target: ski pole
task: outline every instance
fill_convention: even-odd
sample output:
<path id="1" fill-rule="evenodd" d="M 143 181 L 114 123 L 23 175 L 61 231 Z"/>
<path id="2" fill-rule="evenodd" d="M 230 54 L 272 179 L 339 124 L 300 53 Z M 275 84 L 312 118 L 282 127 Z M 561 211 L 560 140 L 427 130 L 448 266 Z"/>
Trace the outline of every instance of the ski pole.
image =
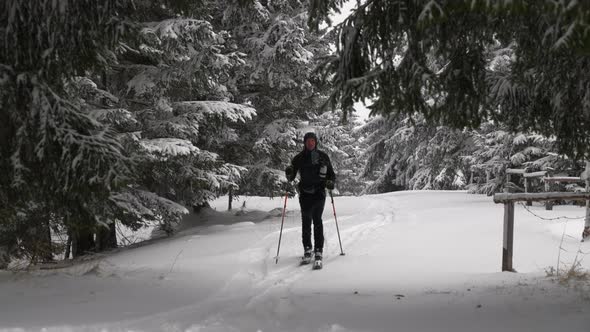
<path id="1" fill-rule="evenodd" d="M 284 205 L 283 209 L 281 225 L 280 232 L 279 240 L 278 245 L 276 259 L 276 263 L 274 264 L 278 264 L 279 254 L 280 247 L 282 235 L 283 226 L 284 222 L 285 215 L 287 202 L 288 196 L 288 191 L 286 191 Z"/>
<path id="2" fill-rule="evenodd" d="M 345 255 L 345 253 L 343 252 L 341 240 L 337 220 L 335 208 L 333 196 L 331 190 L 329 190 L 329 193 L 331 198 L 331 202 L 333 207 L 333 211 L 335 220 L 338 237 L 341 251 L 341 254 L 339 255 Z"/>

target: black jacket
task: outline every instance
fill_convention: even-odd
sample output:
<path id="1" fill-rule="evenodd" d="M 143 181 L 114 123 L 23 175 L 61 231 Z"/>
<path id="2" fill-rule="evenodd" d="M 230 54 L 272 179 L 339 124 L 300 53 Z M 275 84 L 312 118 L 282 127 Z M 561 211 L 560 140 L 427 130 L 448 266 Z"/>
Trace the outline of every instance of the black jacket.
<path id="1" fill-rule="evenodd" d="M 300 194 L 307 194 L 311 195 L 319 193 L 325 194 L 325 185 L 327 180 L 335 181 L 335 174 L 330 160 L 327 154 L 317 149 L 310 151 L 309 152 L 306 148 L 292 159 L 291 164 L 294 170 L 293 174 L 293 178 L 288 180 L 292 181 L 299 171 L 301 179 L 299 183 L 299 190 Z"/>

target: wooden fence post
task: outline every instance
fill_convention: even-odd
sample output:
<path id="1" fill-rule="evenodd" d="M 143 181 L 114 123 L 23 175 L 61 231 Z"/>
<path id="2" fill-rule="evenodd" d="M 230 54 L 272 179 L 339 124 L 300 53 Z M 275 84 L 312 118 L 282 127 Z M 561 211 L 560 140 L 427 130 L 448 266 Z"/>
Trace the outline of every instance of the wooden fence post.
<path id="1" fill-rule="evenodd" d="M 548 170 L 544 178 L 543 177 L 545 193 L 546 192 L 550 192 L 551 190 L 551 185 L 552 185 L 551 181 L 545 180 L 545 178 L 549 178 L 553 177 L 553 172 L 552 170 Z M 545 201 L 545 209 L 548 210 L 552 210 L 553 206 L 553 201 L 549 200 Z"/>
<path id="2" fill-rule="evenodd" d="M 508 186 L 511 181 L 511 173 L 508 173 L 508 171 L 506 172 L 505 183 L 505 188 L 507 184 Z"/>
<path id="3" fill-rule="evenodd" d="M 553 206 L 553 202 L 549 200 L 548 199 L 545 203 L 545 209 L 548 210 L 552 210 Z M 545 182 L 545 192 L 550 192 L 550 186 L 551 186 L 550 182 Z"/>
<path id="4" fill-rule="evenodd" d="M 511 201 L 504 204 L 504 215 L 503 238 L 502 268 L 502 271 L 507 271 L 514 272 L 512 265 L 513 251 L 513 243 L 514 221 L 514 202 Z"/>
<path id="5" fill-rule="evenodd" d="M 525 193 L 529 193 L 529 184 L 530 182 L 527 176 L 526 177 L 526 173 L 529 173 L 529 168 L 527 167 L 525 167 L 523 175 L 524 181 Z M 527 206 L 532 206 L 532 201 L 527 200 L 526 203 Z"/>

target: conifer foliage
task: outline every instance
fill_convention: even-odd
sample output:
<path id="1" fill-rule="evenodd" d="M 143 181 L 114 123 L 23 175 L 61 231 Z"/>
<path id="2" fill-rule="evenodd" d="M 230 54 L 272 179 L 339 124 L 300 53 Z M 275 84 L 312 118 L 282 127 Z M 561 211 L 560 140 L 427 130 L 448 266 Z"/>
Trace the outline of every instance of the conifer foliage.
<path id="1" fill-rule="evenodd" d="M 293 0 L 267 1 L 254 0 L 250 2 L 224 0 L 218 2 L 218 7 L 223 9 L 223 13 L 217 14 L 219 25 L 228 30 L 235 40 L 237 48 L 244 54 L 245 64 L 234 71 L 235 89 L 234 95 L 236 102 L 247 103 L 256 109 L 257 115 L 255 122 L 251 125 L 242 127 L 240 133 L 241 143 L 233 148 L 241 152 L 232 160 L 248 169 L 241 183 L 240 193 L 272 196 L 283 195 L 285 187 L 284 169 L 289 161 L 302 147 L 301 141 L 305 127 L 318 113 L 327 96 L 330 87 L 321 83 L 314 69 L 320 58 L 329 54 L 329 36 L 324 36 L 325 32 L 313 32 L 307 27 L 308 11 L 309 7 L 306 1 Z"/>
<path id="2" fill-rule="evenodd" d="M 590 69 L 590 3 L 586 1 L 519 0 L 507 1 L 465 0 L 454 1 L 440 0 L 359 0 L 356 10 L 337 28 L 338 40 L 337 52 L 324 63 L 323 68 L 326 79 L 335 85 L 335 89 L 330 98 L 330 103 L 347 111 L 353 102 L 374 99 L 374 111 L 379 114 L 423 115 L 428 121 L 461 129 L 466 127 L 475 129 L 490 119 L 506 123 L 511 131 L 534 131 L 548 137 L 555 136 L 560 151 L 576 159 L 583 157 L 589 145 Z M 315 27 L 343 4 L 343 0 L 312 0 L 309 24 Z M 495 58 L 493 51 L 511 48 L 514 56 L 509 61 L 509 71 L 493 73 L 490 65 Z"/>
<path id="3" fill-rule="evenodd" d="M 117 246 L 117 228 L 123 225 L 134 230 L 154 222 L 170 233 L 182 215 L 207 205 L 207 201 L 226 193 L 252 193 L 273 195 L 281 192 L 284 184 L 283 170 L 291 152 L 297 149 L 298 130 L 317 110 L 325 96 L 313 71 L 316 55 L 326 55 L 329 46 L 307 28 L 307 4 L 299 1 L 93 1 L 9 1 L 0 3 L 2 46 L 0 53 L 0 266 L 5 266 L 9 259 L 21 257 L 35 261 L 80 255 Z"/>
<path id="4" fill-rule="evenodd" d="M 0 6 L 2 45 L 0 50 L 0 168 L 2 175 L 0 182 L 0 255 L 26 256 L 34 260 L 50 259 L 53 251 L 50 230 L 66 226 L 76 239 L 83 239 L 105 217 L 118 211 L 117 206 L 109 203 L 108 198 L 129 181 L 134 168 L 122 151 L 122 147 L 113 130 L 88 116 L 77 101 L 68 98 L 64 83 L 77 74 L 99 67 L 110 57 L 118 35 L 124 28 L 117 12 L 125 10 L 126 1 L 65 1 L 3 1 Z M 85 245 L 78 245 L 78 251 L 88 250 Z"/>
<path id="5" fill-rule="evenodd" d="M 186 207 L 201 205 L 236 184 L 244 168 L 224 162 L 214 150 L 225 142 L 237 139 L 231 125 L 248 121 L 256 114 L 253 108 L 230 102 L 226 85 L 229 80 L 229 70 L 243 62 L 229 44 L 224 31 L 214 31 L 210 23 L 191 14 L 200 4 L 160 1 L 62 1 L 5 1 L 0 5 L 2 44 L 0 55 L 0 167 L 3 175 L 0 180 L 0 265 L 5 266 L 8 256 L 29 258 L 34 261 L 51 259 L 64 251 L 54 240 L 58 237 L 70 237 L 72 256 L 116 246 L 116 227 L 119 222 L 135 229 L 153 220 L 167 229 L 187 211 Z"/>

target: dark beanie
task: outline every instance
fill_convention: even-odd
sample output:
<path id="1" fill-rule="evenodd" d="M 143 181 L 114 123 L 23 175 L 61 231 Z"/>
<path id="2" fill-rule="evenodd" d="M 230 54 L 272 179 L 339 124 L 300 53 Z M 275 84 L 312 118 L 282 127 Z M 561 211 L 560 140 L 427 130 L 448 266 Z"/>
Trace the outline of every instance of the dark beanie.
<path id="1" fill-rule="evenodd" d="M 308 140 L 307 139 L 313 138 L 316 142 L 317 143 L 318 143 L 318 139 L 315 133 L 311 132 L 309 132 L 305 134 L 303 139 L 303 143 L 304 143 Z"/>

